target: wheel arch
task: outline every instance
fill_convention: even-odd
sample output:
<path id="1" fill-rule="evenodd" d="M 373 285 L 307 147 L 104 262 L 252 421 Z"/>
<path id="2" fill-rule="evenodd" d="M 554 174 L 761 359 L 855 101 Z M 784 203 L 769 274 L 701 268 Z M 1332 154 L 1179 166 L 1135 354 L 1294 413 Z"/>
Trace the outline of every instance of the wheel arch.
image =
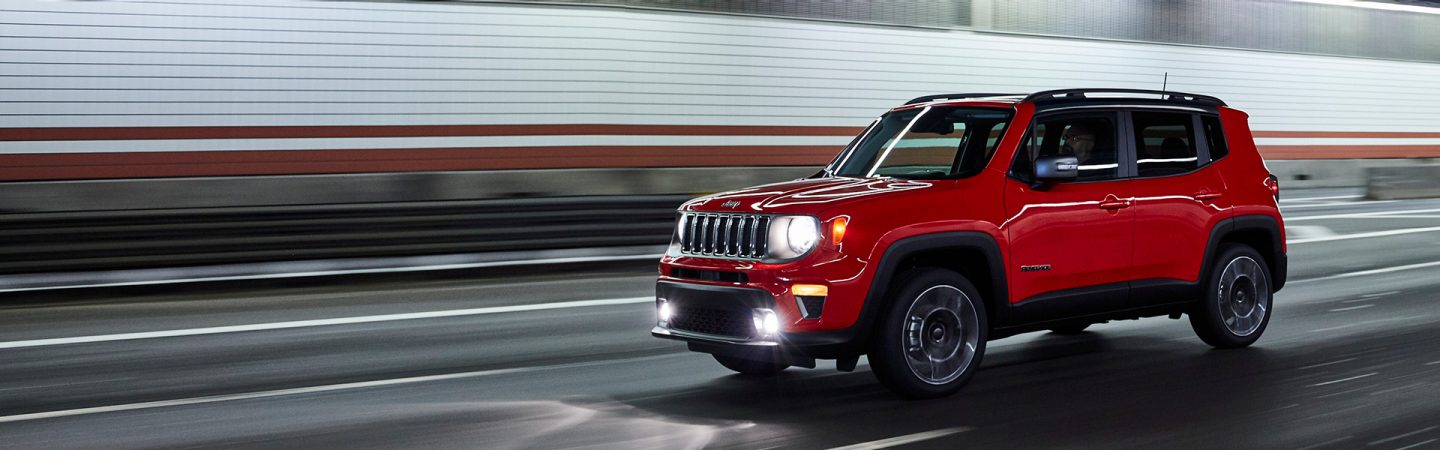
<path id="1" fill-rule="evenodd" d="M 888 305 L 887 293 L 894 288 L 894 283 L 900 274 L 912 268 L 929 267 L 952 270 L 966 277 L 975 287 L 983 298 L 991 328 L 995 326 L 997 315 L 1002 314 L 1009 298 L 1004 269 L 1004 256 L 996 239 L 988 234 L 977 231 L 957 231 L 925 234 L 903 238 L 889 245 L 884 251 L 871 282 L 860 316 L 861 340 L 869 340 L 878 319 Z"/>
<path id="2" fill-rule="evenodd" d="M 1205 253 L 1204 264 L 1197 282 L 1202 285 L 1208 281 L 1221 245 L 1228 243 L 1237 243 L 1249 246 L 1261 254 L 1265 259 L 1273 280 L 1273 291 L 1278 292 L 1286 282 L 1288 266 L 1288 257 L 1285 251 L 1282 231 L 1279 220 L 1267 215 L 1256 214 L 1233 217 L 1219 222 L 1212 229 Z"/>

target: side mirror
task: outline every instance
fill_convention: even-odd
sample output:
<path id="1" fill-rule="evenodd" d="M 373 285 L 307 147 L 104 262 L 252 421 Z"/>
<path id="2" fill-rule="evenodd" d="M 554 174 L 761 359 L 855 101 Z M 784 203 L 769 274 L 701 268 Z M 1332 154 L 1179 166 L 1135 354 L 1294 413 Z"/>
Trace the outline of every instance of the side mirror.
<path id="1" fill-rule="evenodd" d="M 1035 162 L 1034 173 L 1036 181 L 1043 182 L 1072 181 L 1078 177 L 1079 166 L 1078 160 L 1075 156 L 1045 156 L 1037 158 Z"/>

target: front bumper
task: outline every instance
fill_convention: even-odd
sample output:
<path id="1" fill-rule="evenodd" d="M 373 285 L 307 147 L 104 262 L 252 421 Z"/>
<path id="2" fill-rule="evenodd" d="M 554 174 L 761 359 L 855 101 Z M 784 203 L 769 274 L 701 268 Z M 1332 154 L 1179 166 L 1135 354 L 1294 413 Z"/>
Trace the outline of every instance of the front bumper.
<path id="1" fill-rule="evenodd" d="M 772 336 L 762 337 L 751 324 L 751 316 L 757 308 L 776 310 L 776 297 L 768 291 L 753 287 L 729 286 L 661 280 L 656 285 L 657 308 L 661 301 L 671 303 L 674 313 L 669 323 L 658 325 L 651 330 L 652 336 L 687 342 L 690 350 L 715 354 L 723 354 L 755 359 L 784 360 L 795 366 L 813 367 L 815 358 L 835 358 L 860 354 L 864 350 L 856 344 L 854 329 L 802 332 L 784 331 Z M 703 320 L 695 320 L 689 315 L 704 315 Z"/>

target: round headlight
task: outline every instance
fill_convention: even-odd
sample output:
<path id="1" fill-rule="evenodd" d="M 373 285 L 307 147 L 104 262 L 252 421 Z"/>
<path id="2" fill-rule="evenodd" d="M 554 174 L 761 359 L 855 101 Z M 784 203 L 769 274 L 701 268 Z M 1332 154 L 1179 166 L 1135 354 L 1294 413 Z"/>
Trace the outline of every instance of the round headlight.
<path id="1" fill-rule="evenodd" d="M 809 218 L 795 218 L 789 222 L 787 229 L 787 239 L 789 248 L 796 254 L 803 254 L 809 251 L 816 243 L 819 237 L 819 231 L 814 220 Z"/>

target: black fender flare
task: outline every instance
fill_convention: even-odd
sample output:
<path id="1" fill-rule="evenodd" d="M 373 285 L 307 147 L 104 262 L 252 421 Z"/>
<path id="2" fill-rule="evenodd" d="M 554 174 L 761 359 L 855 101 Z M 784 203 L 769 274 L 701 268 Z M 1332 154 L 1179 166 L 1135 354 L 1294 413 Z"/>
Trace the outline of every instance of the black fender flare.
<path id="1" fill-rule="evenodd" d="M 1227 235 L 1239 232 L 1258 231 L 1268 234 L 1272 248 L 1257 248 L 1267 259 L 1273 281 L 1273 291 L 1277 292 L 1286 284 L 1288 267 L 1288 257 L 1286 253 L 1282 230 L 1278 220 L 1268 215 L 1255 214 L 1237 216 L 1221 220 L 1211 230 L 1204 257 L 1204 262 L 1197 283 L 1202 286 L 1210 279 L 1213 260 L 1217 255 L 1219 245 Z"/>
<path id="2" fill-rule="evenodd" d="M 984 299 L 990 324 L 1003 323 L 996 318 L 1006 312 L 1003 306 L 1008 305 L 1008 288 L 1005 271 L 1004 256 L 995 238 L 983 232 L 975 231 L 955 231 L 918 235 L 897 240 L 885 249 L 872 280 L 856 324 L 858 338 L 862 341 L 868 339 L 875 323 L 886 305 L 886 295 L 891 289 L 893 280 L 900 269 L 900 263 L 910 257 L 923 252 L 942 249 L 977 250 L 984 256 L 990 269 L 988 282 L 991 287 L 991 298 Z"/>

